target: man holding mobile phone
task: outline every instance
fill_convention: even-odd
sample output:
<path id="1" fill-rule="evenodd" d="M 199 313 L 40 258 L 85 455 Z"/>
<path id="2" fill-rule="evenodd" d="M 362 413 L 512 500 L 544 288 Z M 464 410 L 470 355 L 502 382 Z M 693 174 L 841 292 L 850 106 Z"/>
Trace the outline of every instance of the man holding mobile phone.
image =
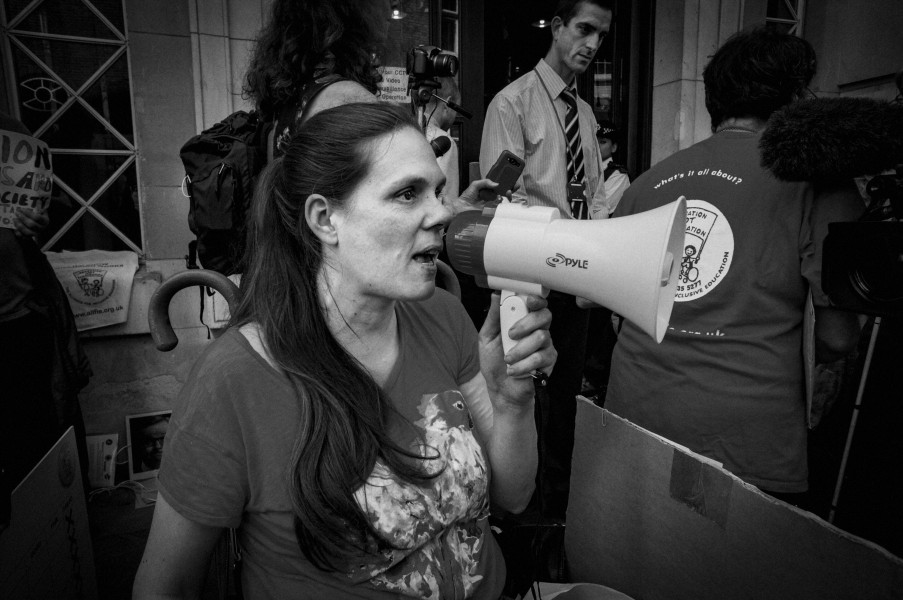
<path id="1" fill-rule="evenodd" d="M 576 95 L 575 76 L 586 71 L 610 28 L 613 15 L 611 4 L 604 0 L 560 0 L 551 23 L 552 42 L 546 55 L 533 70 L 511 83 L 497 94 L 488 107 L 483 128 L 480 155 L 480 171 L 485 174 L 505 149 L 524 159 L 524 169 L 511 201 L 558 208 L 563 218 L 607 218 L 610 211 L 606 205 L 599 148 L 595 138 L 597 125 L 591 106 Z M 577 395 L 581 389 L 589 312 L 578 307 L 573 296 L 552 291 L 549 297 L 549 307 L 553 314 L 551 336 L 558 353 L 558 361 L 546 388 L 547 394 L 537 395 L 542 469 L 539 475 L 539 508 L 545 517 L 564 519 L 567 503 Z"/>

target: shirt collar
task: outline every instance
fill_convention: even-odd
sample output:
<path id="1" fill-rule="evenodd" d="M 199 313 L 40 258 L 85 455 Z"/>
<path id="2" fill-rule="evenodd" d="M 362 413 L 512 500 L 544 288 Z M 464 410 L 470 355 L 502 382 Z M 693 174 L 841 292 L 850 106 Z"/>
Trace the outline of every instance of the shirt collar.
<path id="1" fill-rule="evenodd" d="M 544 59 L 541 58 L 535 68 L 537 74 L 547 89 L 550 95 L 554 98 L 558 98 L 563 90 L 569 87 Z"/>

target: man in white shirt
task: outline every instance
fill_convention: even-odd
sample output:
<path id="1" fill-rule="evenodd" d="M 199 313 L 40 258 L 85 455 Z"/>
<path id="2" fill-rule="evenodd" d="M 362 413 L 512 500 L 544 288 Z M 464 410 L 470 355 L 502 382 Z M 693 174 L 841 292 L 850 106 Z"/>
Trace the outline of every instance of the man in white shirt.
<path id="1" fill-rule="evenodd" d="M 525 159 L 525 169 L 511 198 L 515 202 L 559 208 L 562 218 L 607 218 L 609 212 L 605 203 L 601 157 L 595 135 L 597 125 L 591 106 L 576 95 L 575 77 L 589 67 L 611 25 L 613 13 L 610 3 L 600 0 L 563 0 L 558 3 L 551 25 L 552 42 L 546 56 L 530 71 L 507 86 L 497 94 L 488 107 L 483 129 L 480 153 L 480 171 L 485 175 L 504 149 Z M 545 516 L 563 519 L 567 503 L 576 409 L 575 397 L 581 390 L 589 311 L 577 307 L 574 296 L 553 292 L 548 297 L 553 320 L 550 332 L 559 357 L 546 389 L 549 393 L 537 395 L 541 453 L 543 457 L 538 490 L 541 511 Z"/>
<path id="2" fill-rule="evenodd" d="M 431 142 L 438 137 L 445 136 L 449 138 L 451 145 L 442 155 L 437 157 L 437 161 L 446 177 L 445 194 L 447 198 L 458 198 L 460 182 L 458 159 L 459 154 L 455 140 L 450 133 L 450 129 L 454 122 L 456 115 L 455 111 L 448 107 L 447 101 L 457 104 L 461 102 L 460 93 L 457 83 L 453 77 L 438 77 L 440 87 L 433 93 L 440 98 L 432 97 L 424 108 L 424 114 L 428 119 L 426 130 L 427 139 Z"/>

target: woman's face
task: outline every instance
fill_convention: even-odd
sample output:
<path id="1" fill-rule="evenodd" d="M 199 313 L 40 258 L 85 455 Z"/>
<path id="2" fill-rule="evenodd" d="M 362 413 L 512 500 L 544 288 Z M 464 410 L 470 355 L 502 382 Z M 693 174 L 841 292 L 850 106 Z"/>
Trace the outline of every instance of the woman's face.
<path id="1" fill-rule="evenodd" d="M 424 135 L 411 126 L 372 141 L 369 150 L 370 167 L 367 174 L 347 199 L 344 208 L 333 213 L 337 242 L 325 258 L 324 268 L 331 271 L 329 276 L 333 294 L 338 290 L 354 298 L 359 296 L 395 300 L 417 300 L 429 297 L 435 289 L 436 259 L 443 242 L 441 234 L 453 215 L 443 202 L 442 195 L 445 178 Z"/>

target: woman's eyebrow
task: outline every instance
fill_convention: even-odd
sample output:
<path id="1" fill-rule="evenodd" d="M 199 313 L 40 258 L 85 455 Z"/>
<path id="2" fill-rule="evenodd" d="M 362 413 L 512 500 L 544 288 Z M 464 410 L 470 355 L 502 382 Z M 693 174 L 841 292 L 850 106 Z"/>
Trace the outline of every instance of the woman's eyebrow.
<path id="1" fill-rule="evenodd" d="M 389 188 L 398 189 L 405 187 L 427 187 L 431 186 L 430 181 L 425 177 L 417 175 L 401 176 L 397 179 L 390 179 L 387 185 Z M 444 187 L 447 178 L 443 174 L 442 178 L 438 182 L 438 187 Z"/>

